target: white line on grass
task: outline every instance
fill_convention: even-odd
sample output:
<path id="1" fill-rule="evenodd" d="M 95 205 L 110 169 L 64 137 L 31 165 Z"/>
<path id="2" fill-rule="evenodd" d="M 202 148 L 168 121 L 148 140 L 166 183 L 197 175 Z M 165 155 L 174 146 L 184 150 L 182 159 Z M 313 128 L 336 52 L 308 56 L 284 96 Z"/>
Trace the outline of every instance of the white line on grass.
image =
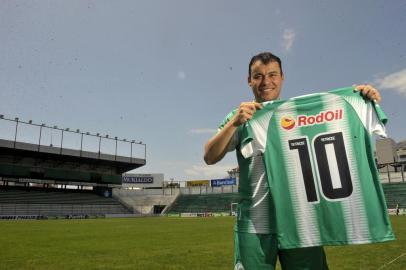
<path id="1" fill-rule="evenodd" d="M 378 270 L 382 269 L 387 266 L 394 262 L 405 255 L 406 255 L 406 253 L 404 253 L 402 254 L 391 261 L 387 263 L 386 263 L 379 268 L 378 269 Z"/>

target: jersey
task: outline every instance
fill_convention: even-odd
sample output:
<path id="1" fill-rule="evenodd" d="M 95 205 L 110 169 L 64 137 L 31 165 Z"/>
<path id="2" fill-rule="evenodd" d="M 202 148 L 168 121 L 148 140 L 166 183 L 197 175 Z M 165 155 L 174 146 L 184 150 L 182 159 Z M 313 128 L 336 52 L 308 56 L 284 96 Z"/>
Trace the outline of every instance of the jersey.
<path id="1" fill-rule="evenodd" d="M 354 88 L 343 88 L 324 93 L 314 94 L 272 103 L 257 111 L 251 120 L 246 123 L 242 131 L 241 144 L 241 154 L 247 158 L 263 154 L 269 186 L 275 206 L 278 240 L 281 249 L 328 245 L 356 244 L 389 241 L 395 239 L 387 213 L 386 204 L 375 163 L 373 146 L 371 142 L 371 134 L 386 135 L 384 125 L 386 118 L 379 106 L 364 99 L 359 92 L 354 92 Z"/>
<path id="2" fill-rule="evenodd" d="M 242 130 L 241 125 L 234 134 L 229 145 L 228 151 L 232 151 L 236 150 L 237 159 L 239 167 L 239 184 L 238 188 L 239 196 L 239 201 L 237 211 L 236 231 L 240 232 L 264 234 L 275 233 L 276 231 L 276 225 L 274 221 L 274 208 L 270 199 L 270 193 L 266 176 L 263 160 L 261 156 L 254 156 L 249 158 L 245 158 L 241 155 L 239 141 L 240 134 Z M 231 119 L 235 114 L 237 110 L 234 110 L 229 113 L 219 126 L 218 131 L 220 131 Z"/>

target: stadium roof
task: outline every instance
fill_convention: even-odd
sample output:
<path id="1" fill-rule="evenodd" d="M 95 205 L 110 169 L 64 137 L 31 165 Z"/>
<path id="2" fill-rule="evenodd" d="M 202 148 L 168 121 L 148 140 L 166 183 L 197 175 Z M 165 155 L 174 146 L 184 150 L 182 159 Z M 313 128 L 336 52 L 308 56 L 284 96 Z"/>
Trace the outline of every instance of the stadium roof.
<path id="1" fill-rule="evenodd" d="M 0 176 L 25 178 L 48 179 L 53 179 L 61 181 L 76 181 L 112 184 L 121 184 L 121 174 L 130 170 L 135 169 L 146 164 L 146 160 L 144 159 L 93 152 L 27 143 L 6 140 L 0 139 Z"/>

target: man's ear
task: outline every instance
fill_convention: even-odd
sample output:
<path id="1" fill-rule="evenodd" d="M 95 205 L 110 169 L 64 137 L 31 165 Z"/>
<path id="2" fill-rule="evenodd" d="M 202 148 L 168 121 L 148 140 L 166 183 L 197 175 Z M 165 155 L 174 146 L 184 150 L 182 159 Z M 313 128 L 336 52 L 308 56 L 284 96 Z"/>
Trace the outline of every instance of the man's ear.
<path id="1" fill-rule="evenodd" d="M 251 87 L 251 80 L 250 76 L 248 76 L 247 81 L 249 86 Z"/>

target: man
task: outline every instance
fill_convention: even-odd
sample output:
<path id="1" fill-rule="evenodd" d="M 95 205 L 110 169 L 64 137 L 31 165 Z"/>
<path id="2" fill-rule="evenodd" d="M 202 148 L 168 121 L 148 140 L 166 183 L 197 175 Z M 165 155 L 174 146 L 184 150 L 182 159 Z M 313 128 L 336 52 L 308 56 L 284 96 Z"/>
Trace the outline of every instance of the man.
<path id="1" fill-rule="evenodd" d="M 256 111 L 262 108 L 262 102 L 269 102 L 279 98 L 284 78 L 281 61 L 278 57 L 268 52 L 255 55 L 249 63 L 248 82 L 254 94 L 255 100 L 251 102 L 244 102 L 227 116 L 220 126 L 218 133 L 209 140 L 205 146 L 205 154 L 204 159 L 207 164 L 214 164 L 221 160 L 228 151 L 236 150 L 240 171 L 240 181 L 239 186 L 240 200 L 238 210 L 238 216 L 235 228 L 235 269 L 242 270 L 275 269 L 277 255 L 283 269 L 312 269 L 317 270 L 328 269 L 325 253 L 322 247 L 302 248 L 279 250 L 276 235 L 275 212 L 272 202 L 261 156 L 244 159 L 240 154 L 239 133 L 243 124 L 251 119 Z M 358 85 L 355 90 L 361 91 L 364 96 L 379 103 L 381 99 L 379 92 L 370 85 Z"/>

